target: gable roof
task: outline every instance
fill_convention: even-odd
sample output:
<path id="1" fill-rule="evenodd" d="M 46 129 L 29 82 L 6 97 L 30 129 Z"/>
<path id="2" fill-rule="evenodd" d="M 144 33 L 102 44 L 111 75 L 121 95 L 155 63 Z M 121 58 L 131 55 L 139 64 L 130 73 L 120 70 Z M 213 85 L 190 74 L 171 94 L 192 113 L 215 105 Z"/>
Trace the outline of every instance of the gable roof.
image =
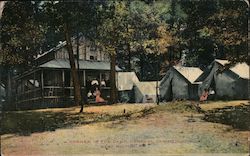
<path id="1" fill-rule="evenodd" d="M 84 69 L 99 70 L 110 70 L 110 62 L 96 61 L 91 61 L 79 60 L 79 65 L 80 69 Z M 38 66 L 41 68 L 49 68 L 66 69 L 70 69 L 70 64 L 68 59 L 55 59 Z M 116 70 L 118 71 L 121 70 L 120 68 L 116 66 Z"/>
<path id="2" fill-rule="evenodd" d="M 245 63 L 239 63 L 235 65 L 235 66 L 231 68 L 229 69 L 238 75 L 242 78 L 249 79 L 249 66 Z"/>
<path id="3" fill-rule="evenodd" d="M 229 61 L 227 60 L 215 59 L 214 61 L 224 66 L 227 64 L 229 64 Z"/>
<path id="4" fill-rule="evenodd" d="M 54 47 L 47 51 L 41 54 L 38 54 L 36 58 L 34 59 L 36 60 L 48 54 L 49 53 L 56 51 L 60 49 L 65 46 L 66 46 L 66 41 L 62 41 L 64 42 L 60 42 L 56 47 Z"/>
<path id="5" fill-rule="evenodd" d="M 41 54 L 38 54 L 35 59 L 36 60 L 52 52 L 54 52 L 66 46 L 67 44 L 67 42 L 65 41 L 61 41 L 57 44 L 58 45 L 45 52 Z M 80 33 L 78 37 L 79 37 L 79 40 L 86 40 L 85 35 L 84 37 L 82 33 Z M 77 37 L 78 36 L 74 36 L 70 38 L 72 39 L 71 40 L 72 44 L 76 41 Z"/>
<path id="6" fill-rule="evenodd" d="M 249 70 L 249 65 L 248 65 L 245 63 L 237 63 L 236 65 L 229 68 L 231 71 L 238 75 L 240 75 L 238 76 L 245 79 L 249 79 L 249 72 L 250 68 Z M 215 59 L 215 63 L 216 62 L 224 66 L 227 64 L 229 64 L 229 61 L 227 60 L 223 60 Z"/>
<path id="7" fill-rule="evenodd" d="M 117 87 L 119 91 L 132 90 L 133 86 L 135 82 L 139 82 L 139 80 L 136 74 L 134 73 L 136 72 L 118 72 L 117 75 Z"/>
<path id="8" fill-rule="evenodd" d="M 188 67 L 178 66 L 174 66 L 174 70 L 175 69 L 185 78 L 191 83 L 195 83 L 195 82 L 198 78 L 203 72 L 202 70 L 196 67 Z"/>

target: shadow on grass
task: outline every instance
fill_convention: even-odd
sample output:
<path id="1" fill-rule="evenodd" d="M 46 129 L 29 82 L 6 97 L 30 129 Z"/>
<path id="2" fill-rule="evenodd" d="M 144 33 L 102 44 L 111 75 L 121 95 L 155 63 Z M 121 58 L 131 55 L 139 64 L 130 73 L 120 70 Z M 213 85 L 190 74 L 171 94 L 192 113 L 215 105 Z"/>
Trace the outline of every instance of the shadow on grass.
<path id="1" fill-rule="evenodd" d="M 133 112 L 123 113 L 115 115 L 106 114 L 92 113 L 75 113 L 64 111 L 65 112 L 42 111 L 43 112 L 35 111 L 17 111 L 15 112 L 4 112 L 1 125 L 1 135 L 6 134 L 15 134 L 19 135 L 28 136 L 36 132 L 54 131 L 61 128 L 72 128 L 76 126 L 94 123 L 101 122 L 113 121 L 118 120 L 124 121 L 133 118 L 133 114 L 138 113 L 138 112 Z M 140 116 L 136 117 L 142 117 L 150 113 L 152 113 L 151 109 L 144 109 L 139 112 Z"/>
<path id="2" fill-rule="evenodd" d="M 228 107 L 214 109 L 206 112 L 204 118 L 202 118 L 206 121 L 217 123 L 220 123 L 232 126 L 235 130 L 236 129 L 244 131 L 250 130 L 250 105 L 248 105 L 242 104 L 244 105 L 234 106 L 226 106 Z"/>
<path id="3" fill-rule="evenodd" d="M 172 102 L 164 103 L 160 105 L 155 108 L 158 111 L 166 111 L 174 113 L 204 113 L 204 111 L 200 109 L 197 105 L 197 102 L 193 101 L 174 101 Z"/>

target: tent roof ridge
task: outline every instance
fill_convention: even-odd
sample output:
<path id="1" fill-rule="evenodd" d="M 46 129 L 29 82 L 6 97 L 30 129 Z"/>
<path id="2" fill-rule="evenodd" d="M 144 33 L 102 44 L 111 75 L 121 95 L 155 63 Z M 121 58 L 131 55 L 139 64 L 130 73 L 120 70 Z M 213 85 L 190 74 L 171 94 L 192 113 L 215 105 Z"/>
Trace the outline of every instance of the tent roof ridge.
<path id="1" fill-rule="evenodd" d="M 179 66 L 175 67 L 177 66 L 172 67 L 181 75 L 191 83 L 193 84 L 199 77 L 203 72 L 200 68 L 196 67 L 185 67 L 181 66 L 181 67 Z"/>

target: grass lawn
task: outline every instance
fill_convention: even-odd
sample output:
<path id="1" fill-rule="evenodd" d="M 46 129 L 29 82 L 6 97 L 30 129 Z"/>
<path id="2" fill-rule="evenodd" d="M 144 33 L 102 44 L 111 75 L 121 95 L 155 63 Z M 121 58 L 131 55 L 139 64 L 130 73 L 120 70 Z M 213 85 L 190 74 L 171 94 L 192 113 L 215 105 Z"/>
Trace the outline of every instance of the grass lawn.
<path id="1" fill-rule="evenodd" d="M 159 106 L 155 104 L 124 104 L 96 106 L 90 106 L 85 108 L 82 114 L 78 113 L 79 107 L 68 108 L 46 109 L 26 111 L 5 112 L 3 115 L 1 136 L 2 146 L 2 153 L 5 155 L 72 155 L 95 154 L 147 154 L 151 155 L 160 154 L 206 153 L 247 153 L 249 149 L 248 141 L 250 126 L 250 105 L 248 101 L 226 101 L 210 102 L 201 105 L 202 113 L 199 113 L 190 101 L 180 101 L 182 102 L 163 103 Z"/>

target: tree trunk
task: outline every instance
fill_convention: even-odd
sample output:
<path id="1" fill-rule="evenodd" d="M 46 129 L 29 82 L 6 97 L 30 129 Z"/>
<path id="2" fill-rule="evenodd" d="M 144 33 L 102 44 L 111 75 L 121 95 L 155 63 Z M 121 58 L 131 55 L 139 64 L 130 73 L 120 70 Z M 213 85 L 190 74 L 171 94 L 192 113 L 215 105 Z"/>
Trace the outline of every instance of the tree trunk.
<path id="1" fill-rule="evenodd" d="M 126 43 L 127 45 L 128 59 L 128 71 L 131 72 L 131 49 L 130 44 L 128 38 L 126 42 L 128 43 Z M 129 28 L 127 23 L 126 30 L 129 35 Z"/>
<path id="2" fill-rule="evenodd" d="M 83 110 L 83 104 L 81 100 L 81 89 L 79 81 L 78 73 L 76 69 L 75 62 L 75 60 L 72 46 L 70 34 L 69 36 L 69 30 L 68 25 L 66 22 L 64 25 L 64 32 L 67 45 L 67 49 L 69 57 L 70 64 L 71 68 L 71 73 L 73 81 L 74 93 L 75 104 L 77 105 L 81 105 L 81 109 L 80 112 L 84 111 Z"/>
<path id="3" fill-rule="evenodd" d="M 0 1 L 0 20 L 2 16 L 2 14 L 4 9 L 5 1 Z"/>
<path id="4" fill-rule="evenodd" d="M 142 80 L 144 80 L 144 56 L 143 58 L 144 53 L 143 51 L 140 55 L 140 75 Z"/>
<path id="5" fill-rule="evenodd" d="M 117 95 L 116 80 L 116 68 L 115 70 L 116 62 L 116 54 L 110 54 L 111 61 L 110 64 L 111 68 L 110 73 L 110 84 L 111 88 L 110 93 L 110 103 L 112 104 L 117 103 Z"/>
<path id="6" fill-rule="evenodd" d="M 8 105 L 12 105 L 12 93 L 11 95 L 12 91 L 12 88 L 11 83 L 12 85 L 11 80 L 11 70 L 12 69 L 8 68 L 7 83 L 6 89 L 7 93 L 7 103 Z"/>
<path id="7" fill-rule="evenodd" d="M 159 76 L 160 72 L 159 74 L 160 68 L 160 57 L 162 56 L 158 55 L 155 57 L 157 57 L 157 61 L 156 76 L 157 80 L 156 81 L 156 96 L 157 100 L 156 98 L 157 102 L 156 102 L 158 106 L 160 101 L 159 84 L 159 81 L 160 77 L 159 79 L 160 74 Z"/>
<path id="8" fill-rule="evenodd" d="M 131 52 L 130 45 L 131 44 L 127 43 L 128 57 L 128 71 L 131 72 Z"/>

